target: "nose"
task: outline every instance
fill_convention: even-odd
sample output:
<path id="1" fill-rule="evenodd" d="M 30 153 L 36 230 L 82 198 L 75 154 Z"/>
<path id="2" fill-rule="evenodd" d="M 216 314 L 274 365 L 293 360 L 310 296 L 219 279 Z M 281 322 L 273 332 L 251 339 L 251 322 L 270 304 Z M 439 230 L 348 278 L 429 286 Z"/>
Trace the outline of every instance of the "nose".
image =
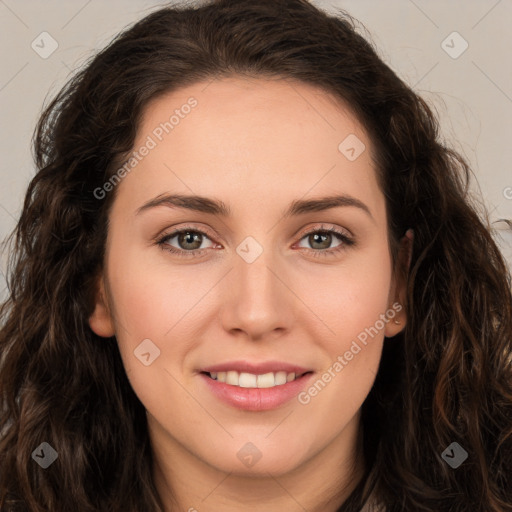
<path id="1" fill-rule="evenodd" d="M 289 277 L 282 261 L 272 254 L 272 250 L 266 249 L 253 261 L 240 251 L 241 256 L 237 253 L 233 259 L 233 269 L 227 276 L 224 284 L 221 317 L 221 321 L 225 330 L 240 337 L 244 337 L 254 341 L 276 336 L 290 330 L 297 319 L 297 313 L 300 303 L 293 291 L 293 283 L 289 283 Z"/>

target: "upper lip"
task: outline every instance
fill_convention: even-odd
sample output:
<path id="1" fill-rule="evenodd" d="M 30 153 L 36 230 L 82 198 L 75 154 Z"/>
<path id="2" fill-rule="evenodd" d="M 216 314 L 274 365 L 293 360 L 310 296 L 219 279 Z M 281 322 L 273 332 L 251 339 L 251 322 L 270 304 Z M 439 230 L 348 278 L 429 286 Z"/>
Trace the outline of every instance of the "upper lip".
<path id="1" fill-rule="evenodd" d="M 313 370 L 296 365 L 278 361 L 268 361 L 257 363 L 246 361 L 230 361 L 202 368 L 200 371 L 209 373 L 216 372 L 236 371 L 240 373 L 248 373 L 258 375 L 272 372 L 275 373 L 281 371 L 288 373 L 303 374 Z"/>

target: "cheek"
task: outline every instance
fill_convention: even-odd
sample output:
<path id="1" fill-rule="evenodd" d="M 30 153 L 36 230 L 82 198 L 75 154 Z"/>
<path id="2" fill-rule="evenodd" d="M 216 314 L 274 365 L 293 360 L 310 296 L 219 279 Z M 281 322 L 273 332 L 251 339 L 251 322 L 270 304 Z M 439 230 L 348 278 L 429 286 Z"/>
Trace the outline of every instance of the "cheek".
<path id="1" fill-rule="evenodd" d="M 162 333 L 172 325 L 172 308 L 168 308 L 168 301 L 172 300 L 173 288 L 169 288 L 158 276 L 155 270 L 150 267 L 142 265 L 129 265 L 130 261 L 125 261 L 123 265 L 116 266 L 114 270 L 110 272 L 111 291 L 115 306 L 115 319 L 120 333 L 126 332 L 131 342 L 137 342 L 138 338 L 160 337 Z"/>
<path id="2" fill-rule="evenodd" d="M 173 327 L 193 305 L 193 301 L 198 299 L 197 295 L 202 287 L 200 282 L 191 280 L 191 272 L 186 272 L 186 266 L 173 265 L 165 252 L 156 245 L 148 247 L 148 242 L 142 239 L 141 234 L 134 242 L 128 227 L 118 228 L 113 236 L 108 257 L 110 290 L 115 307 L 115 318 L 121 331 L 129 333 L 125 338 L 131 343 L 139 343 L 147 337 L 162 341 Z"/>
<path id="3" fill-rule="evenodd" d="M 390 307 L 389 298 L 391 283 L 391 263 L 386 251 L 388 246 L 383 245 L 382 250 L 360 252 L 361 257 L 355 256 L 338 266 L 316 271 L 315 275 L 302 273 L 298 278 L 300 283 L 300 293 L 304 295 L 308 289 L 308 304 L 315 315 L 321 320 L 325 327 L 324 331 L 327 335 L 322 337 L 325 347 L 332 356 L 348 349 L 354 339 L 364 340 L 366 330 L 376 326 L 379 334 L 373 338 L 383 337 L 384 325 L 380 319 Z"/>
<path id="4" fill-rule="evenodd" d="M 323 367 L 317 372 L 316 379 L 296 398 L 304 408 L 304 413 L 307 417 L 324 418 L 322 424 L 317 426 L 319 436 L 336 436 L 343 427 L 358 411 L 367 397 L 373 385 L 379 367 L 384 339 L 383 324 L 379 317 L 387 311 L 387 291 L 380 293 L 363 288 L 354 287 L 353 292 L 338 300 L 336 304 L 340 307 L 338 316 L 333 314 L 327 319 L 335 335 L 322 338 L 322 348 L 325 355 Z"/>
<path id="5" fill-rule="evenodd" d="M 166 277 L 162 267 L 147 260 L 142 261 L 137 252 L 128 250 L 121 252 L 112 251 L 109 256 L 109 279 L 111 299 L 114 304 L 114 319 L 117 341 L 126 372 L 134 389 L 141 399 L 139 391 L 150 396 L 157 390 L 152 386 L 162 378 L 162 374 L 169 365 L 169 361 L 180 361 L 178 351 L 186 349 L 182 344 L 168 342 L 172 337 L 173 326 L 178 323 L 184 314 L 183 303 L 187 301 L 184 296 L 185 283 L 180 283 L 180 279 L 170 279 Z"/>
<path id="6" fill-rule="evenodd" d="M 310 387 L 298 398 L 310 414 L 333 418 L 332 427 L 333 436 L 338 425 L 354 415 L 364 401 L 372 386 L 379 366 L 384 337 L 385 322 L 382 318 L 392 321 L 393 311 L 388 301 L 391 282 L 391 263 L 386 251 L 387 246 L 383 244 L 381 250 L 370 251 L 335 270 L 329 279 L 313 280 L 322 283 L 322 293 L 317 287 L 310 306 L 329 329 L 330 335 L 317 337 L 326 355 L 324 367 Z M 312 283 L 304 283 L 306 287 Z"/>
<path id="7" fill-rule="evenodd" d="M 205 317 L 211 310 L 205 311 L 205 297 L 220 277 L 207 270 L 199 272 L 190 266 L 170 265 L 158 247 L 154 248 L 151 254 L 118 242 L 109 255 L 109 270 L 108 274 L 111 298 L 115 305 L 114 318 L 118 345 L 126 373 L 135 392 L 143 404 L 149 409 L 160 406 L 162 391 L 173 396 L 174 402 L 181 399 L 183 391 L 179 384 L 187 356 L 201 339 L 198 330 L 212 322 L 205 322 Z M 128 248 L 121 251 L 119 247 Z"/>

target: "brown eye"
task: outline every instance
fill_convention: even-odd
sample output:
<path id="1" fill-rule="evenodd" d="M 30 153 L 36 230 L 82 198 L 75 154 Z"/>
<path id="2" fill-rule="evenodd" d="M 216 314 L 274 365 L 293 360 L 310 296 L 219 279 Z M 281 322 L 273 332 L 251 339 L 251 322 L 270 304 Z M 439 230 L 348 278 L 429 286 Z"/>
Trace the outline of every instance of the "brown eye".
<path id="1" fill-rule="evenodd" d="M 308 249 L 315 256 L 328 256 L 343 250 L 350 246 L 355 245 L 355 241 L 346 234 L 334 228 L 325 229 L 322 225 L 321 229 L 310 230 L 302 237 L 300 244 L 304 239 L 309 247 L 299 246 Z M 335 239 L 338 239 L 338 244 L 333 247 L 330 247 Z"/>
<path id="2" fill-rule="evenodd" d="M 187 249 L 192 250 L 199 249 L 201 245 L 202 241 L 202 237 L 203 235 L 197 232 L 189 231 L 179 232 L 176 236 L 178 244 L 180 249 Z"/>
<path id="3" fill-rule="evenodd" d="M 208 235 L 201 230 L 197 229 L 184 228 L 180 230 L 176 230 L 169 234 L 163 235 L 156 243 L 163 249 L 180 256 L 188 257 L 201 255 L 205 249 L 213 247 L 213 243 Z M 210 240 L 211 246 L 201 247 L 206 240 Z"/>
<path id="4" fill-rule="evenodd" d="M 332 238 L 333 238 L 332 234 L 325 232 L 318 232 L 308 235 L 308 241 L 313 249 L 329 249 L 332 242 Z"/>

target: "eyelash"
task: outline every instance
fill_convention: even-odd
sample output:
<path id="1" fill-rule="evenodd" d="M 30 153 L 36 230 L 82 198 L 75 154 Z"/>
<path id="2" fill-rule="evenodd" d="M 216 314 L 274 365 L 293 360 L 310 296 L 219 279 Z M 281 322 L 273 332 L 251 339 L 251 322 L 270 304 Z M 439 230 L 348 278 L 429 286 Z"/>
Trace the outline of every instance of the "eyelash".
<path id="1" fill-rule="evenodd" d="M 210 248 L 198 249 L 187 251 L 177 249 L 166 243 L 177 235 L 185 232 L 194 233 L 198 233 L 205 236 L 210 239 L 213 238 L 206 232 L 200 229 L 187 226 L 163 235 L 156 240 L 156 244 L 163 250 L 170 252 L 184 258 L 190 258 L 202 256 L 204 252 Z M 315 257 L 328 257 L 338 253 L 356 244 L 355 240 L 349 237 L 344 233 L 334 228 L 325 228 L 322 224 L 321 228 L 314 228 L 302 234 L 300 241 L 309 235 L 317 233 L 323 234 L 327 233 L 336 235 L 340 239 L 342 243 L 336 247 L 332 249 L 321 250 L 317 249 L 306 249 Z"/>

